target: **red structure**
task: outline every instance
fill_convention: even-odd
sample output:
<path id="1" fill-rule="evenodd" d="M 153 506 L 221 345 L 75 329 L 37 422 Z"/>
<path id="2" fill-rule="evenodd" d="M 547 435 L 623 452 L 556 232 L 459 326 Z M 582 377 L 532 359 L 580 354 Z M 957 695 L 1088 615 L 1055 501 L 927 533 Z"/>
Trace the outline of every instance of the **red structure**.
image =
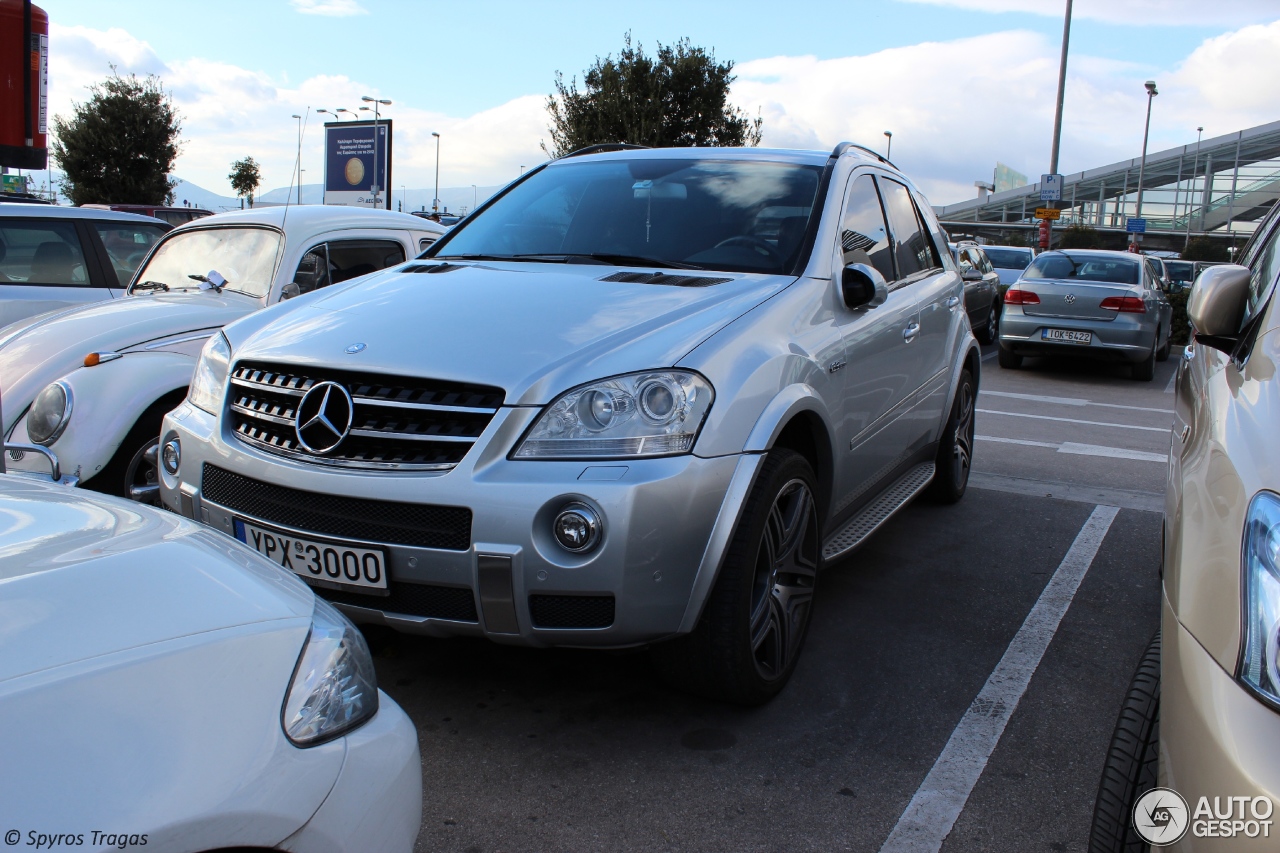
<path id="1" fill-rule="evenodd" d="M 47 104 L 48 70 L 48 15 L 28 0 L 0 0 L 0 166 L 30 170 L 47 169 L 47 127 L 49 118 Z"/>

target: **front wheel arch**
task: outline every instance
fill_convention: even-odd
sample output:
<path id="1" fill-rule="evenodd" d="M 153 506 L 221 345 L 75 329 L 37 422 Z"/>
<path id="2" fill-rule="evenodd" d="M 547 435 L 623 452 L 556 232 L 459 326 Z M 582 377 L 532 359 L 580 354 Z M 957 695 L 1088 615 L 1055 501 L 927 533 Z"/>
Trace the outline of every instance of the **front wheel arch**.
<path id="1" fill-rule="evenodd" d="M 86 488 L 104 493 L 127 497 L 128 484 L 124 483 L 125 474 L 139 448 L 139 443 L 151 433 L 154 424 L 154 436 L 158 442 L 161 423 L 165 414 L 177 407 L 187 395 L 186 386 L 167 392 L 148 406 L 129 429 L 109 461 L 102 469 L 82 484 Z"/>

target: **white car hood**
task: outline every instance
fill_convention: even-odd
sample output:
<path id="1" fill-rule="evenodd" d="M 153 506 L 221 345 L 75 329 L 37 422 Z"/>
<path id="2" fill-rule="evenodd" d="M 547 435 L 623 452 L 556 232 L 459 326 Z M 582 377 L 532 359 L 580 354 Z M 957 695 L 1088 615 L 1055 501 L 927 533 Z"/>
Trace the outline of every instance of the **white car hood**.
<path id="1" fill-rule="evenodd" d="M 226 628 L 283 619 L 310 618 L 314 596 L 301 580 L 255 556 L 223 535 L 154 508 L 60 486 L 0 474 L 0 660 L 0 681 L 129 649 Z"/>
<path id="2" fill-rule="evenodd" d="M 0 391 L 5 420 L 5 435 L 43 387 L 82 365 L 89 352 L 118 350 L 179 333 L 220 327 L 261 308 L 262 301 L 228 291 L 222 293 L 186 291 L 177 293 L 127 297 L 33 317 L 0 330 Z"/>
<path id="3" fill-rule="evenodd" d="M 476 264 L 440 274 L 385 272 L 331 294 L 317 295 L 263 326 L 251 321 L 227 329 L 235 360 L 333 367 L 490 385 L 506 390 L 506 405 L 542 405 L 574 385 L 628 372 L 671 366 L 718 330 L 793 283 L 796 277 L 690 271 L 689 276 L 733 279 L 713 286 L 680 286 L 600 281 L 618 272 L 617 268 L 597 265 Z M 365 343 L 363 351 L 348 355 L 348 346 Z"/>

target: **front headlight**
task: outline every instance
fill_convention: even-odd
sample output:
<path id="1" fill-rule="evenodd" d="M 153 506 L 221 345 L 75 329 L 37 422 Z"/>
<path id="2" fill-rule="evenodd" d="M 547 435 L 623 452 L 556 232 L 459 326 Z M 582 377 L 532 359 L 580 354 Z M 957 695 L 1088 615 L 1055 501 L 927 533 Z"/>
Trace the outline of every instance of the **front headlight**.
<path id="1" fill-rule="evenodd" d="M 311 630 L 295 669 L 282 712 L 282 724 L 287 737 L 297 746 L 310 746 L 336 738 L 366 722 L 378 710 L 378 694 L 373 662 L 364 637 L 352 623 L 323 599 L 316 597 Z"/>
<path id="2" fill-rule="evenodd" d="M 199 358 L 188 393 L 188 401 L 193 405 L 216 416 L 220 410 L 231 357 L 231 349 L 228 341 L 223 333 L 219 332 L 206 343 Z"/>
<path id="3" fill-rule="evenodd" d="M 1240 670 L 1240 680 L 1271 701 L 1280 704 L 1280 581 L 1280 496 L 1269 492 L 1260 492 L 1251 502 L 1245 527 L 1242 559 L 1245 589 L 1244 648 Z"/>
<path id="4" fill-rule="evenodd" d="M 562 395 L 543 412 L 513 454 L 515 459 L 577 459 L 647 457 L 689 453 L 714 398 L 713 388 L 700 375 L 687 371 L 669 370 L 638 373 L 614 378 L 579 387 Z"/>
<path id="5" fill-rule="evenodd" d="M 51 445 L 61 436 L 69 421 L 72 409 L 72 395 L 70 389 L 65 383 L 58 381 L 47 386 L 36 397 L 27 414 L 27 435 L 34 443 L 46 446 Z"/>

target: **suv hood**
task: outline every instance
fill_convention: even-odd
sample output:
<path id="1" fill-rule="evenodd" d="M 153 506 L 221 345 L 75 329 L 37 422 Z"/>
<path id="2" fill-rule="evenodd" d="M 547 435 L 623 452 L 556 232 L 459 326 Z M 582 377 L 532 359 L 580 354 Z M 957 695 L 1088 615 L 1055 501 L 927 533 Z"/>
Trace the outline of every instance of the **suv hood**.
<path id="1" fill-rule="evenodd" d="M 5 435 L 45 385 L 82 366 L 85 355 L 91 352 L 118 350 L 180 333 L 220 327 L 262 307 L 260 300 L 228 291 L 221 293 L 188 291 L 179 293 L 136 296 L 85 305 L 29 318 L 0 330 L 0 381 L 5 419 Z"/>
<path id="2" fill-rule="evenodd" d="M 615 267 L 594 265 L 478 264 L 432 274 L 397 271 L 368 278 L 357 285 L 312 299 L 262 327 L 227 329 L 235 360 L 247 359 L 283 364 L 324 366 L 499 386 L 506 391 L 506 405 L 542 405 L 575 385 L 627 372 L 675 366 L 683 356 L 724 326 L 793 283 L 796 277 L 673 270 L 667 274 L 731 280 L 708 286 L 682 286 L 602 281 L 620 271 Z M 364 351 L 347 355 L 348 346 L 365 343 Z"/>
<path id="3" fill-rule="evenodd" d="M 160 510 L 75 489 L 0 475 L 0 649 L 0 681 L 74 662 L 204 632 L 274 620 L 310 618 L 314 597 L 302 582 L 214 532 Z"/>

